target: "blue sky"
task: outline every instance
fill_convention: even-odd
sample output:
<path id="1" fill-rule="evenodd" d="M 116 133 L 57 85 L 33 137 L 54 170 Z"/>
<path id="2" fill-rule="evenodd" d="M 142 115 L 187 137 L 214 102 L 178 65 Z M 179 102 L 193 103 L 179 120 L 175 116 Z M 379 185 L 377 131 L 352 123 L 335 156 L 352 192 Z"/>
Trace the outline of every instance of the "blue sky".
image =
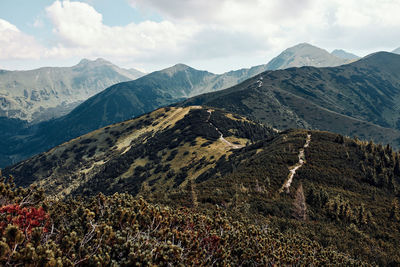
<path id="1" fill-rule="evenodd" d="M 265 63 L 286 48 L 302 42 L 308 42 L 330 51 L 337 48 L 343 49 L 361 56 L 380 50 L 391 51 L 400 46 L 400 1 L 394 0 L 251 0 L 167 0 L 87 0 L 83 1 L 27 0 L 0 0 L 0 69 L 30 69 L 48 65 L 59 66 L 67 66 L 75 64 L 82 58 L 92 59 L 102 57 L 120 66 L 137 68 L 149 72 L 179 63 L 184 63 L 199 69 L 205 69 L 217 73 Z"/>
<path id="2" fill-rule="evenodd" d="M 55 2 L 52 0 L 0 0 L 0 18 L 4 19 L 15 25 L 23 31 L 29 34 L 42 34 L 42 29 L 33 26 L 37 19 L 46 20 L 45 8 Z M 110 26 L 123 26 L 133 22 L 138 23 L 149 19 L 153 21 L 162 21 L 162 17 L 153 12 L 140 12 L 131 6 L 127 0 L 88 0 L 86 1 L 79 1 L 89 4 L 94 7 L 97 11 L 103 15 L 103 22 Z M 46 22 L 46 34 L 51 33 L 51 25 Z"/>

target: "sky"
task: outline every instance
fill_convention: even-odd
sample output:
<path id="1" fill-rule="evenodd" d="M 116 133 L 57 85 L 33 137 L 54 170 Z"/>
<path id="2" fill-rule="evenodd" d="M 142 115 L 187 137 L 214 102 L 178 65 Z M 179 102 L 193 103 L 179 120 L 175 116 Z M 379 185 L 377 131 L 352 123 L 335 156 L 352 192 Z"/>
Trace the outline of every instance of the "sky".
<path id="1" fill-rule="evenodd" d="M 86 0 L 76 1 L 34 0 L 0 0 L 0 69 L 16 70 L 31 69 L 46 66 L 71 66 L 78 63 L 82 58 L 95 59 L 100 57 L 110 61 L 119 66 L 149 72 L 168 67 L 178 63 L 183 63 L 198 69 L 219 73 L 266 63 L 285 49 L 300 43 L 306 42 L 328 50 L 341 49 L 363 56 L 378 51 L 391 51 L 400 46 L 400 0 L 394 0 Z"/>

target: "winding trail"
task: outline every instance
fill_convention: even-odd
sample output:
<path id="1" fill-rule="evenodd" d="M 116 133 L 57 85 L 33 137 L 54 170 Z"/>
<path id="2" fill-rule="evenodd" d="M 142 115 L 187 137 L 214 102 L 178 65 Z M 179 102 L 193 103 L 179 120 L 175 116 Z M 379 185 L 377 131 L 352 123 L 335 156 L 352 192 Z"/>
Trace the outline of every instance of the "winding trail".
<path id="1" fill-rule="evenodd" d="M 310 144 L 311 138 L 311 134 L 307 134 L 306 142 L 305 143 L 303 147 L 299 151 L 298 157 L 299 159 L 298 163 L 297 163 L 289 168 L 289 174 L 287 179 L 279 191 L 279 193 L 283 193 L 281 192 L 286 191 L 286 193 L 289 193 L 289 189 L 293 180 L 293 178 L 297 170 L 303 166 L 305 162 L 305 148 L 307 148 Z"/>
<path id="2" fill-rule="evenodd" d="M 226 144 L 228 146 L 232 148 L 233 149 L 239 149 L 243 147 L 243 146 L 233 144 L 227 140 L 223 137 L 223 133 L 212 123 L 209 120 L 211 116 L 212 112 L 212 110 L 207 110 L 207 111 L 209 114 L 209 116 L 206 122 L 208 122 L 211 126 L 215 128 L 216 130 L 220 135 L 219 140 Z"/>

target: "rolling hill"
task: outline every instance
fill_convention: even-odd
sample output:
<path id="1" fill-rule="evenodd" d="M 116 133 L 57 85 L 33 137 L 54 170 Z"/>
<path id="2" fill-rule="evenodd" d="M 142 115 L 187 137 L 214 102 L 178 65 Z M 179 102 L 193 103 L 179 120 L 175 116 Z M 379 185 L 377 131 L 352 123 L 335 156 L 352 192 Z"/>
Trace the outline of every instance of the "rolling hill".
<path id="1" fill-rule="evenodd" d="M 352 136 L 356 135 L 364 139 L 371 139 L 377 142 L 388 143 L 399 148 L 400 90 L 400 56 L 390 53 L 380 52 L 368 56 L 356 62 L 338 67 L 324 68 L 305 67 L 274 71 L 268 71 L 229 89 L 202 95 L 187 100 L 183 105 L 204 105 L 214 107 L 223 108 L 229 111 L 257 119 L 278 129 L 299 128 L 326 130 Z"/>
<path id="2" fill-rule="evenodd" d="M 11 118 L 15 118 L 30 121 L 41 121 L 64 115 L 70 111 L 80 103 L 110 86 L 116 83 L 135 79 L 145 74 L 133 69 L 128 70 L 120 68 L 107 61 L 100 59 L 92 61 L 83 58 L 77 65 L 70 67 L 47 67 L 33 70 L 23 71 L 0 71 L 0 116 Z"/>
<path id="3" fill-rule="evenodd" d="M 397 249 L 400 238 L 399 226 L 400 216 L 396 200 L 400 191 L 400 155 L 389 146 L 383 146 L 344 137 L 333 133 L 309 130 L 290 130 L 278 133 L 270 128 L 241 116 L 210 108 L 198 106 L 163 108 L 135 119 L 108 126 L 67 142 L 39 155 L 3 170 L 4 175 L 13 175 L 17 184 L 27 186 L 32 184 L 40 186 L 51 196 L 60 199 L 82 196 L 95 196 L 91 203 L 97 203 L 97 193 L 118 197 L 123 192 L 139 197 L 155 204 L 167 205 L 175 209 L 183 207 L 211 214 L 224 213 L 250 227 L 262 227 L 266 225 L 268 229 L 277 229 L 281 235 L 296 236 L 296 240 L 314 240 L 315 244 L 349 256 L 357 260 L 380 265 L 399 264 L 400 256 Z"/>

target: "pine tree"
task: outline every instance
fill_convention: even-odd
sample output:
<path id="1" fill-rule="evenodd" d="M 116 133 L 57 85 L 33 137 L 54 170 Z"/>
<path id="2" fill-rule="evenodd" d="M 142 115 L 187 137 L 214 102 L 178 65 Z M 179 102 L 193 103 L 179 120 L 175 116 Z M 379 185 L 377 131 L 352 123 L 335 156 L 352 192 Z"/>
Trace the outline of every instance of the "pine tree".
<path id="1" fill-rule="evenodd" d="M 293 204 L 294 208 L 293 213 L 294 218 L 304 221 L 307 220 L 307 207 L 305 199 L 304 192 L 302 184 L 301 183 L 296 192 L 295 198 Z"/>

